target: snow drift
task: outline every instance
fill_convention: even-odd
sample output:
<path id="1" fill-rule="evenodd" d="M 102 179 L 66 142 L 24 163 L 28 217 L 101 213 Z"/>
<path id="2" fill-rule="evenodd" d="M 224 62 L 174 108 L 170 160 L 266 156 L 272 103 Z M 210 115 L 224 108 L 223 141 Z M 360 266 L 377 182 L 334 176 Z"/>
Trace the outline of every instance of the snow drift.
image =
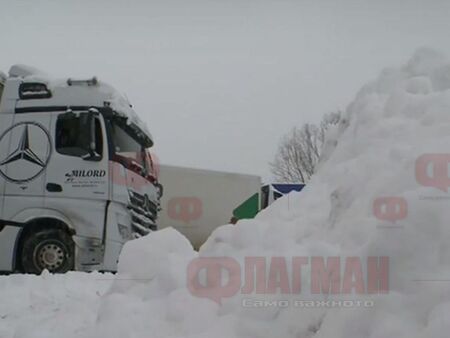
<path id="1" fill-rule="evenodd" d="M 301 193 L 293 193 L 277 202 L 254 220 L 242 221 L 235 226 L 226 225 L 216 230 L 197 255 L 186 240 L 173 230 L 167 229 L 127 244 L 121 257 L 119 271 L 111 288 L 101 300 L 95 324 L 72 333 L 74 337 L 227 337 L 313 337 L 318 338 L 447 337 L 450 330 L 450 246 L 449 174 L 448 169 L 450 147 L 450 63 L 439 52 L 421 48 L 404 67 L 383 70 L 377 79 L 363 87 L 349 106 L 339 126 L 329 132 L 320 169 Z M 188 289 L 187 270 L 190 263 L 198 257 L 230 257 L 243 264 L 245 257 L 300 257 L 389 257 L 389 292 L 384 294 L 356 294 L 344 295 L 312 294 L 308 286 L 308 274 L 304 273 L 304 292 L 295 295 L 276 293 L 252 296 L 272 300 L 298 299 L 323 301 L 345 299 L 373 301 L 370 307 L 316 307 L 273 306 L 258 308 L 242 306 L 242 300 L 247 296 L 239 292 L 218 302 L 193 295 Z M 35 336 L 24 334 L 17 338 L 29 338 Z"/>
<path id="2" fill-rule="evenodd" d="M 196 297 L 187 290 L 186 270 L 190 260 L 197 257 L 184 238 L 169 229 L 128 244 L 122 256 L 118 279 L 102 302 L 96 327 L 90 330 L 91 336 L 176 337 L 343 337 L 447 337 L 450 322 L 445 320 L 450 310 L 450 246 L 448 170 L 445 177 L 438 172 L 446 162 L 450 144 L 450 63 L 440 53 L 422 48 L 401 68 L 383 70 L 378 78 L 362 88 L 348 108 L 345 117 L 337 128 L 329 133 L 323 160 L 317 173 L 303 192 L 291 194 L 263 212 L 254 220 L 240 222 L 235 226 L 227 225 L 217 229 L 199 252 L 199 257 L 232 257 L 241 262 L 246 257 L 318 257 L 351 257 L 387 256 L 390 262 L 389 289 L 388 294 L 364 295 L 347 295 L 346 299 L 371 299 L 374 306 L 367 308 L 288 307 L 248 308 L 242 306 L 242 294 L 223 300 L 221 306 L 208 299 Z M 386 203 L 391 200 L 405 203 L 391 210 L 388 204 L 377 209 L 375 202 L 380 199 Z M 331 299 L 331 295 L 315 295 L 302 293 L 303 299 Z M 286 299 L 294 295 L 270 294 L 267 299 Z M 421 159 L 427 161 L 423 173 L 419 164 Z"/>

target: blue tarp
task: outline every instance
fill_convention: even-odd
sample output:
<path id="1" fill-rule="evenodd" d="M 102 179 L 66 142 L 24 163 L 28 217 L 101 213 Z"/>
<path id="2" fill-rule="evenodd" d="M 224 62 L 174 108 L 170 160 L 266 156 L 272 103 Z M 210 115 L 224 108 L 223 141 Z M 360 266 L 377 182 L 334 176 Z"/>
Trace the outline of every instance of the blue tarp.
<path id="1" fill-rule="evenodd" d="M 293 191 L 295 191 L 300 192 L 305 186 L 305 184 L 272 184 L 273 188 L 283 194 L 287 194 Z"/>

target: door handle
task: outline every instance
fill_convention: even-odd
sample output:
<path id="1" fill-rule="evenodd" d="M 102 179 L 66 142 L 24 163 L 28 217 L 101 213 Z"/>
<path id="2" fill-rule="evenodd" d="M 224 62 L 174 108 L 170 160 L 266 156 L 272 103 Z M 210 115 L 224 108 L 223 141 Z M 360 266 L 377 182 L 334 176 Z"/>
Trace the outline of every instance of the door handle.
<path id="1" fill-rule="evenodd" d="M 63 190 L 62 186 L 58 184 L 54 183 L 47 183 L 46 187 L 47 191 L 52 192 L 62 192 Z"/>

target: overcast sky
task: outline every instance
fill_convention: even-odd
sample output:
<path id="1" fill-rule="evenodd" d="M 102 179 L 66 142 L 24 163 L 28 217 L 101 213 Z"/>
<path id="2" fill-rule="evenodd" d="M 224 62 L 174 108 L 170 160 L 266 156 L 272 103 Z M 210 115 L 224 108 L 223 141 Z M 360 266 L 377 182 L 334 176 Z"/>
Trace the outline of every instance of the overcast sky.
<path id="1" fill-rule="evenodd" d="M 270 177 L 267 163 L 273 158 L 280 138 L 292 127 L 308 122 L 318 122 L 324 113 L 345 108 L 361 85 L 376 76 L 383 67 L 403 64 L 419 46 L 435 47 L 450 55 L 450 1 L 340 0 L 289 1 L 249 0 L 219 0 L 65 1 L 0 1 L 0 69 L 6 73 L 12 63 L 30 64 L 56 76 L 98 76 L 126 94 L 153 134 L 156 142 L 155 151 L 164 163 L 262 175 L 266 180 Z"/>

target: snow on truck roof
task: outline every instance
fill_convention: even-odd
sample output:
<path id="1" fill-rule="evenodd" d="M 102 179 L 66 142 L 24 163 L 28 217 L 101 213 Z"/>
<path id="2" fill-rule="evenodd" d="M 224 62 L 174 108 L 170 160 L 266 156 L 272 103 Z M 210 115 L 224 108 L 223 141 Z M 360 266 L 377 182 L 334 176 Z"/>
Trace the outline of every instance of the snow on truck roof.
<path id="1" fill-rule="evenodd" d="M 52 106 L 71 107 L 79 106 L 98 107 L 108 106 L 118 115 L 127 119 L 127 124 L 136 126 L 153 144 L 153 138 L 146 125 L 135 112 L 127 98 L 110 85 L 100 81 L 96 77 L 86 80 L 81 80 L 69 78 L 63 79 L 55 79 L 43 72 L 35 68 L 24 65 L 13 65 L 9 71 L 9 76 L 5 82 L 5 92 L 8 88 L 9 80 L 14 89 L 5 95 L 17 102 L 15 108 L 40 107 Z M 37 84 L 45 85 L 44 89 L 48 90 L 51 94 L 46 97 L 26 99 L 20 100 L 19 88 L 20 84 L 28 84 L 32 85 Z M 36 90 L 35 86 L 32 90 Z"/>

